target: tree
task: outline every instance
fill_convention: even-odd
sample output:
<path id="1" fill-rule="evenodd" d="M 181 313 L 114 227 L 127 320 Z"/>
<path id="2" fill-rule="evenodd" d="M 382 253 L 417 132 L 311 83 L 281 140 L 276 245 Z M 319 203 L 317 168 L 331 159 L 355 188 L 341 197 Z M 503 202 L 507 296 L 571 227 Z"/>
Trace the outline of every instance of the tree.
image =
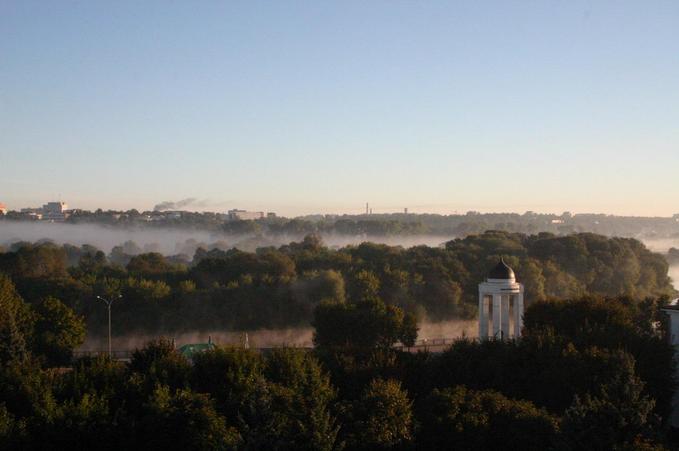
<path id="1" fill-rule="evenodd" d="M 346 427 L 343 434 L 349 450 L 375 450 L 398 449 L 403 448 L 413 440 L 413 420 L 412 403 L 398 381 L 392 380 L 385 380 L 377 378 L 371 381 L 362 394 L 360 399 L 351 403 L 349 410 L 345 414 Z"/>
<path id="2" fill-rule="evenodd" d="M 4 403 L 9 412 L 16 416 L 18 421 L 25 418 L 45 416 L 49 416 L 55 409 L 55 403 L 51 385 L 53 381 L 52 375 L 45 373 L 34 359 L 28 358 L 22 361 L 14 360 L 0 366 L 0 403 Z"/>
<path id="3" fill-rule="evenodd" d="M 34 334 L 31 341 L 31 348 L 36 355 L 44 357 L 46 364 L 52 366 L 65 366 L 71 362 L 74 349 L 82 344 L 85 338 L 85 330 L 84 319 L 78 316 L 69 308 L 56 298 L 48 297 L 43 299 L 33 306 L 35 318 Z"/>
<path id="4" fill-rule="evenodd" d="M 24 337 L 17 326 L 14 315 L 8 311 L 0 313 L 0 364 L 4 364 L 13 360 L 24 360 L 27 356 L 27 351 Z"/>
<path id="5" fill-rule="evenodd" d="M 0 272 L 4 272 L 12 276 L 15 281 L 22 279 L 47 279 L 67 277 L 67 258 L 66 251 L 62 248 L 50 242 L 44 242 L 33 245 L 28 243 L 20 243 L 12 247 L 13 251 L 8 253 L 0 254 Z"/>
<path id="6" fill-rule="evenodd" d="M 444 388 L 453 385 L 464 385 L 473 390 L 493 389 L 515 399 L 525 399 L 554 414 L 561 415 L 571 404 L 575 396 L 595 391 L 600 385 L 610 382 L 617 373 L 624 372 L 635 373 L 635 360 L 629 353 L 619 349 L 612 350 L 590 347 L 580 349 L 563 337 L 546 333 L 538 335 L 528 335 L 517 341 L 486 340 L 481 342 L 460 339 L 446 351 L 433 358 L 429 369 L 431 376 L 423 382 L 432 384 L 432 388 Z"/>
<path id="7" fill-rule="evenodd" d="M 170 274 L 180 271 L 180 268 L 176 265 L 170 264 L 162 254 L 154 252 L 137 255 L 131 258 L 131 259 L 127 265 L 127 269 L 130 274 L 139 277 L 149 278 L 162 277 L 166 277 Z"/>
<path id="8" fill-rule="evenodd" d="M 3 364 L 11 360 L 24 360 L 27 356 L 26 338 L 32 334 L 33 324 L 33 318 L 29 308 L 18 294 L 14 285 L 8 277 L 0 272 L 0 363 Z"/>
<path id="9" fill-rule="evenodd" d="M 255 395 L 256 388 L 265 381 L 263 374 L 263 361 L 261 355 L 254 351 L 237 348 L 217 347 L 218 348 L 197 354 L 193 358 L 192 385 L 196 391 L 210 393 L 216 401 L 217 408 L 220 413 L 230 418 L 236 418 L 247 411 L 246 405 Z M 247 422 L 247 418 L 243 419 Z"/>
<path id="10" fill-rule="evenodd" d="M 128 240 L 121 245 L 115 246 L 111 249 L 111 254 L 110 252 L 109 258 L 111 262 L 120 265 L 127 265 L 133 257 L 137 255 L 142 253 L 142 250 L 134 241 Z"/>
<path id="11" fill-rule="evenodd" d="M 645 385 L 645 392 L 657 401 L 655 411 L 663 417 L 668 417 L 671 407 L 671 400 L 675 387 L 674 375 L 675 371 L 674 350 L 667 340 L 658 333 L 655 327 L 660 301 L 652 299 L 636 302 L 626 298 L 607 299 L 593 296 L 572 300 L 533 303 L 524 314 L 525 335 L 539 335 L 546 330 L 571 342 L 579 349 L 594 347 L 611 350 L 624 349 L 632 355 L 636 362 L 636 372 Z"/>
<path id="12" fill-rule="evenodd" d="M 241 235 L 256 234 L 260 232 L 262 228 L 260 224 L 255 221 L 251 220 L 232 220 L 224 223 L 223 228 L 224 232 L 235 235 Z"/>
<path id="13" fill-rule="evenodd" d="M 630 371 L 618 373 L 611 382 L 601 386 L 597 393 L 593 394 L 588 393 L 583 396 L 576 396 L 573 404 L 565 413 L 562 425 L 564 440 L 570 450 L 608 450 L 621 449 L 632 444 L 640 438 L 649 437 L 653 423 L 659 420 L 652 415 L 654 401 L 643 394 L 643 383 Z"/>
<path id="14" fill-rule="evenodd" d="M 161 338 L 161 339 L 150 341 L 144 348 L 135 350 L 132 354 L 131 360 L 129 364 L 129 368 L 131 372 L 139 374 L 145 382 L 144 386 L 148 391 L 157 385 L 166 385 L 172 389 L 183 388 L 188 387 L 191 368 L 189 363 L 175 348 L 173 342 L 167 339 Z"/>
<path id="15" fill-rule="evenodd" d="M 155 450 L 177 449 L 190 450 L 220 450 L 235 449 L 241 440 L 235 429 L 227 425 L 225 418 L 217 413 L 209 396 L 205 394 L 194 393 L 186 389 L 173 392 L 166 386 L 160 386 L 155 389 L 151 398 L 145 406 L 139 429 L 139 444 L 143 444 L 144 449 Z"/>
<path id="16" fill-rule="evenodd" d="M 2 451 L 16 449 L 20 449 L 22 445 L 22 441 L 24 433 L 24 424 L 17 421 L 14 415 L 10 412 L 8 410 L 4 404 L 0 404 L 0 450 Z"/>
<path id="17" fill-rule="evenodd" d="M 238 348 L 218 348 L 195 355 L 192 382 L 195 390 L 209 393 L 215 398 L 218 413 L 233 419 L 246 449 L 333 450 L 338 432 L 334 417 L 330 414 L 330 406 L 335 394 L 328 377 L 313 356 L 305 350 L 287 349 L 275 349 L 263 359 L 259 353 Z"/>
<path id="18" fill-rule="evenodd" d="M 349 286 L 351 299 L 355 302 L 366 301 L 374 301 L 378 299 L 380 284 L 380 280 L 373 272 L 365 270 L 361 270 L 354 275 Z"/>
<path id="19" fill-rule="evenodd" d="M 345 284 L 342 274 L 333 270 L 322 271 L 305 274 L 300 278 L 292 285 L 293 295 L 305 305 L 315 305 L 321 301 L 341 302 L 345 302 Z"/>
<path id="20" fill-rule="evenodd" d="M 71 371 L 65 374 L 60 380 L 56 392 L 58 397 L 62 399 L 80 399 L 86 394 L 103 396 L 112 403 L 109 408 L 115 410 L 123 405 L 122 395 L 124 392 L 128 374 L 125 364 L 114 360 L 107 356 L 99 356 L 95 357 L 84 357 L 74 362 Z"/>
<path id="21" fill-rule="evenodd" d="M 539 451 L 552 448 L 558 437 L 558 422 L 556 418 L 537 408 L 530 402 L 510 399 L 497 392 L 490 390 L 478 391 L 470 390 L 462 385 L 435 391 L 421 401 L 418 407 L 422 427 L 417 436 L 417 449 L 428 450 L 458 449 L 473 450 L 501 449 L 506 450 L 532 450 Z"/>
<path id="22" fill-rule="evenodd" d="M 117 449 L 116 442 L 122 439 L 114 433 L 113 419 L 109 410 L 108 403 L 102 396 L 86 394 L 78 399 L 70 399 L 59 405 L 55 406 L 49 415 L 42 414 L 32 420 L 28 425 L 28 439 L 29 443 L 26 447 L 30 449 L 42 449 L 46 443 L 60 449 L 93 449 L 112 450 Z"/>
<path id="23" fill-rule="evenodd" d="M 77 261 L 78 269 L 83 273 L 99 273 L 106 267 L 107 263 L 106 255 L 101 251 L 90 245 L 82 245 L 81 251 L 78 262 Z"/>
<path id="24" fill-rule="evenodd" d="M 273 408 L 278 414 L 283 424 L 276 428 L 279 442 L 284 442 L 285 449 L 328 451 L 335 449 L 338 430 L 334 416 L 330 413 L 331 403 L 335 397 L 335 391 L 330 382 L 328 375 L 324 373 L 318 361 L 306 350 L 287 348 L 280 348 L 273 351 L 267 356 L 264 373 L 268 381 L 275 384 Z"/>
<path id="25" fill-rule="evenodd" d="M 314 342 L 317 346 L 327 348 L 389 348 L 399 340 L 408 347 L 413 344 L 417 335 L 417 329 L 416 322 L 412 314 L 404 313 L 401 308 L 390 305 L 385 305 L 379 298 L 355 303 L 321 302 L 314 311 Z"/>

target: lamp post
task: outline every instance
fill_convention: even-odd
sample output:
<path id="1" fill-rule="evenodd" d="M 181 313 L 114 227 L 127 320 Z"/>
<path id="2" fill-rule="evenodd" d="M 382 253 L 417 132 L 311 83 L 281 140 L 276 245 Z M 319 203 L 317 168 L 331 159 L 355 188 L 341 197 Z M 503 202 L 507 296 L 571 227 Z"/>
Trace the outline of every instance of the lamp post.
<path id="1" fill-rule="evenodd" d="M 111 306 L 113 302 L 116 298 L 106 299 L 100 296 L 95 296 L 99 299 L 106 303 L 108 312 L 108 350 L 109 358 L 112 358 L 111 331 Z M 122 295 L 118 295 L 117 299 L 122 298 Z"/>

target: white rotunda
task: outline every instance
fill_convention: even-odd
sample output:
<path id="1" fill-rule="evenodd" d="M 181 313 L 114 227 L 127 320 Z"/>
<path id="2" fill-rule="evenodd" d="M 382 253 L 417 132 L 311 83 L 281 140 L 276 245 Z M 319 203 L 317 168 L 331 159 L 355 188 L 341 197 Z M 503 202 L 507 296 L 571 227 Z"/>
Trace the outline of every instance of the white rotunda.
<path id="1" fill-rule="evenodd" d="M 524 300 L 524 286 L 517 282 L 514 271 L 502 259 L 490 272 L 486 281 L 479 284 L 479 338 L 483 340 L 490 338 L 501 339 L 520 338 L 523 322 Z M 489 336 L 490 326 L 492 322 L 492 335 Z"/>

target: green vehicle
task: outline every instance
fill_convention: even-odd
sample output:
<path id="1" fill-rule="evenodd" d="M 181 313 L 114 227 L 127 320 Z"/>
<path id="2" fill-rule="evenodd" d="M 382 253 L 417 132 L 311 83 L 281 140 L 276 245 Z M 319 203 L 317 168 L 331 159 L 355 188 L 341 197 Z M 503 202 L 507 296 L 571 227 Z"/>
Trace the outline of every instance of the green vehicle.
<path id="1" fill-rule="evenodd" d="M 212 342 L 211 337 L 208 337 L 208 342 L 204 343 L 186 344 L 179 347 L 178 350 L 183 356 L 192 361 L 193 356 L 198 353 L 204 352 L 210 350 L 215 349 L 216 345 Z"/>

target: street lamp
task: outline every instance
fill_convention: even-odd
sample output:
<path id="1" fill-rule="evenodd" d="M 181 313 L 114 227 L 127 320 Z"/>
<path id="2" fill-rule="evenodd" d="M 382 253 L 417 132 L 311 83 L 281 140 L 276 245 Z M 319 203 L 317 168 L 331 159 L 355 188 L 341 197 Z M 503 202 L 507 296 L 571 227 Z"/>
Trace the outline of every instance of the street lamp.
<path id="1" fill-rule="evenodd" d="M 109 358 L 112 358 L 111 335 L 111 306 L 113 302 L 117 298 L 112 298 L 109 300 L 104 298 L 100 296 L 96 296 L 96 298 L 101 300 L 106 303 L 108 312 L 108 348 Z M 117 299 L 122 298 L 122 295 L 118 295 Z"/>

